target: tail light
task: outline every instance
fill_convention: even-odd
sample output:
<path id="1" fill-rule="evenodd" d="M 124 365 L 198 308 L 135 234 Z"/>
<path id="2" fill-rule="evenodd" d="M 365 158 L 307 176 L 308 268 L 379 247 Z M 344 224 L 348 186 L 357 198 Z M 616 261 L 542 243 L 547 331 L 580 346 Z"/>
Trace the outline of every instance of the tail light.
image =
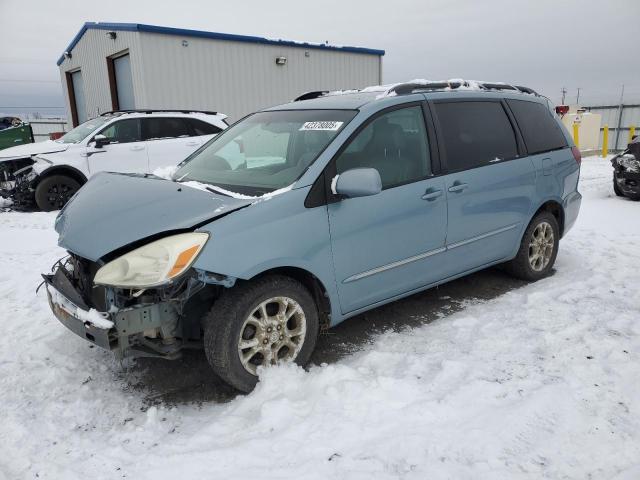
<path id="1" fill-rule="evenodd" d="M 581 163 L 581 153 L 577 146 L 573 146 L 572 149 L 571 148 L 575 160 L 579 166 Z"/>

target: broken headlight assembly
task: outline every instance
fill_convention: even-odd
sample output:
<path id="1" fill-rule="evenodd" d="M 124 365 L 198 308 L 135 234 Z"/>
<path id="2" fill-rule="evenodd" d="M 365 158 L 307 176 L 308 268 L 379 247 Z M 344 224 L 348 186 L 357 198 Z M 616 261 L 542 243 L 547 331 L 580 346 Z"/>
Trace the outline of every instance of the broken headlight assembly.
<path id="1" fill-rule="evenodd" d="M 636 159 L 634 155 L 628 154 L 624 154 L 617 158 L 617 162 L 619 166 L 623 168 L 627 171 L 633 173 L 640 173 L 640 162 Z"/>
<path id="2" fill-rule="evenodd" d="M 130 289 L 143 289 L 155 287 L 166 284 L 182 274 L 191 266 L 206 243 L 209 237 L 207 233 L 194 232 L 169 236 L 143 246 L 121 256 L 101 267 L 97 272 L 94 278 L 94 284 Z"/>

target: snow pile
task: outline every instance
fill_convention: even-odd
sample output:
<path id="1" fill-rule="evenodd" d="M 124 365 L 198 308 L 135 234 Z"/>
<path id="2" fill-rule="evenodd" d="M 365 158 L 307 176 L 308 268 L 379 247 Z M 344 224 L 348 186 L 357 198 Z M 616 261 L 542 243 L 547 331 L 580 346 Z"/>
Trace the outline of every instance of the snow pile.
<path id="1" fill-rule="evenodd" d="M 92 308 L 88 311 L 82 309 L 73 304 L 53 288 L 48 288 L 53 303 L 74 317 L 91 324 L 98 328 L 108 330 L 114 326 L 113 322 L 106 317 L 106 315 Z"/>
<path id="2" fill-rule="evenodd" d="M 447 87 L 442 90 L 448 91 L 451 90 L 462 91 L 460 90 L 474 91 L 485 90 L 482 84 L 507 85 L 503 82 L 471 80 L 467 80 L 459 78 L 453 78 L 446 80 L 439 80 L 417 79 L 396 83 L 390 84 L 369 86 L 359 90 L 338 90 L 328 92 L 325 96 L 343 95 L 347 94 L 379 92 L 375 99 L 380 99 L 389 96 L 395 96 L 396 94 L 393 90 L 395 87 L 406 84 L 413 84 L 417 86 L 425 86 L 429 84 L 437 83 L 460 84 L 460 86 L 454 89 Z"/>
<path id="3" fill-rule="evenodd" d="M 165 167 L 160 167 L 156 169 L 152 172 L 152 175 L 168 180 L 173 180 L 174 173 L 178 170 L 178 166 L 167 166 Z"/>
<path id="4" fill-rule="evenodd" d="M 554 276 L 486 301 L 473 301 L 457 314 L 442 310 L 441 318 L 427 325 L 379 335 L 358 352 L 332 365 L 312 366 L 308 372 L 291 365 L 265 370 L 255 391 L 224 404 L 147 405 L 144 391 L 128 389 L 125 373 L 112 357 L 64 329 L 50 314 L 45 296 L 33 297 L 39 274 L 65 253 L 55 246 L 54 214 L 0 213 L 0 252 L 4 261 L 0 276 L 3 334 L 0 338 L 0 399 L 3 421 L 0 431 L 0 478 L 177 478 L 356 478 L 360 479 L 531 478 L 640 478 L 640 384 L 637 380 L 640 354 L 640 224 L 629 220 L 637 218 L 640 204 L 613 196 L 610 166 L 606 159 L 584 159 L 580 187 L 585 197 L 578 223 L 562 242 Z"/>
<path id="5" fill-rule="evenodd" d="M 4 197 L 0 196 L 0 208 L 7 208 L 13 205 L 13 201 L 11 199 Z"/>

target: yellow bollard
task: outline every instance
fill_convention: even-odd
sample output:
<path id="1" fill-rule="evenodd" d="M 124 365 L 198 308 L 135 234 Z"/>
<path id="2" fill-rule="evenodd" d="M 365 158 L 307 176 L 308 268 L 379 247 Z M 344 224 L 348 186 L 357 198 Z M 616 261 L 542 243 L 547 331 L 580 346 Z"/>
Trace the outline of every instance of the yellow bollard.
<path id="1" fill-rule="evenodd" d="M 630 127 L 629 134 L 629 139 L 628 143 L 631 143 L 635 134 L 635 125 L 631 125 Z"/>
<path id="2" fill-rule="evenodd" d="M 602 158 L 605 158 L 608 154 L 608 137 L 609 129 L 608 125 L 604 125 L 603 130 L 602 151 Z"/>
<path id="3" fill-rule="evenodd" d="M 573 126 L 573 137 L 575 145 L 575 146 L 579 148 L 579 123 L 574 123 Z"/>

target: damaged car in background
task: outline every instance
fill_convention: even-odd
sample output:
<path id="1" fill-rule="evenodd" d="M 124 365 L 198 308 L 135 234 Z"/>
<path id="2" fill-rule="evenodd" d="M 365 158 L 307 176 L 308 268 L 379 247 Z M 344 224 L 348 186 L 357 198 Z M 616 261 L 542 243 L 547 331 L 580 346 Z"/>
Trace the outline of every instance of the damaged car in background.
<path id="1" fill-rule="evenodd" d="M 613 178 L 613 185 L 614 191 L 617 196 L 629 198 L 633 200 L 640 200 L 640 137 L 635 136 L 625 150 L 611 159 L 611 162 L 614 169 Z"/>
<path id="2" fill-rule="evenodd" d="M 226 115 L 215 112 L 183 110 L 130 110 L 105 113 L 76 127 L 58 139 L 18 146 L 0 151 L 0 196 L 12 200 L 14 209 L 30 209 L 37 208 L 44 211 L 59 210 L 96 172 L 107 171 L 134 173 L 149 173 L 159 168 L 175 166 L 218 133 L 227 128 Z"/>

